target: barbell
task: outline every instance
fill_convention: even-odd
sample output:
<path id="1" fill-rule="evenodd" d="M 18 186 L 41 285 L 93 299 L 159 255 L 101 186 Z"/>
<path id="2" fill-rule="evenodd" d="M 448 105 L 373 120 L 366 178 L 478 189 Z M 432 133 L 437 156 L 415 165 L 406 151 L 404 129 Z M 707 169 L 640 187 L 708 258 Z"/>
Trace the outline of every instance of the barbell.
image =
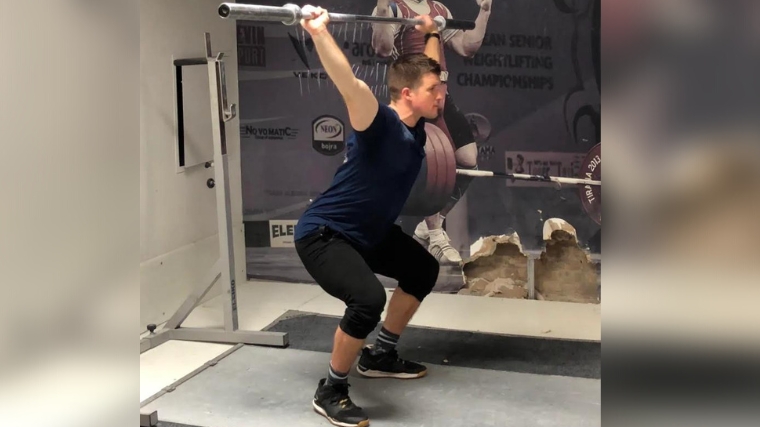
<path id="1" fill-rule="evenodd" d="M 497 178 L 543 182 L 547 182 L 577 186 L 583 209 L 597 224 L 601 225 L 601 145 L 597 144 L 586 155 L 583 161 L 577 178 L 530 174 L 510 173 L 464 169 L 457 169 L 454 149 L 445 133 L 438 127 L 431 123 L 426 123 L 425 128 L 427 135 L 425 148 L 426 156 L 402 214 L 410 216 L 429 216 L 441 211 L 452 197 L 456 175 L 461 175 L 479 178 Z"/>
<path id="2" fill-rule="evenodd" d="M 514 173 L 502 173 L 490 171 L 486 171 L 462 169 L 457 169 L 456 172 L 458 175 L 462 175 L 474 177 L 499 177 L 517 180 L 537 181 L 546 182 L 554 182 L 562 184 L 578 184 L 594 186 L 601 186 L 601 181 L 589 179 L 581 178 L 557 177 L 545 175 L 516 174 Z"/>
<path id="3" fill-rule="evenodd" d="M 219 16 L 225 19 L 244 20 L 264 22 L 280 22 L 286 25 L 296 25 L 304 18 L 300 6 L 293 4 L 287 4 L 281 7 L 261 5 L 230 3 L 222 3 L 218 9 Z M 351 14 L 328 12 L 330 23 L 395 23 L 413 26 L 423 24 L 422 19 Z M 438 15 L 434 20 L 438 26 L 439 31 L 447 28 L 452 29 L 470 30 L 475 28 L 474 21 L 447 19 Z"/>

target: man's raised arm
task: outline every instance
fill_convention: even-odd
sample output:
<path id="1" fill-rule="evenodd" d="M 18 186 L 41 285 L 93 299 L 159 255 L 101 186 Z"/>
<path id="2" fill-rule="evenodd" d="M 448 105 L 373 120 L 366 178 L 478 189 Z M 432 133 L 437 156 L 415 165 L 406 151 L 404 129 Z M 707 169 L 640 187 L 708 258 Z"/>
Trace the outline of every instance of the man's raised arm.
<path id="1" fill-rule="evenodd" d="M 423 21 L 423 25 L 416 25 L 415 29 L 426 34 L 426 40 L 424 52 L 425 55 L 439 63 L 441 62 L 441 43 L 440 36 L 437 25 L 429 15 L 422 15 L 417 17 Z"/>
<path id="2" fill-rule="evenodd" d="M 337 44 L 326 27 L 329 22 L 329 16 L 326 10 L 308 5 L 302 8 L 302 13 L 307 16 L 311 13 L 312 19 L 302 20 L 301 25 L 310 33 L 321 62 L 327 73 L 344 99 L 348 111 L 351 127 L 357 131 L 364 131 L 371 125 L 375 118 L 379 107 L 378 101 L 366 83 L 356 78 L 349 62 L 342 50 Z"/>

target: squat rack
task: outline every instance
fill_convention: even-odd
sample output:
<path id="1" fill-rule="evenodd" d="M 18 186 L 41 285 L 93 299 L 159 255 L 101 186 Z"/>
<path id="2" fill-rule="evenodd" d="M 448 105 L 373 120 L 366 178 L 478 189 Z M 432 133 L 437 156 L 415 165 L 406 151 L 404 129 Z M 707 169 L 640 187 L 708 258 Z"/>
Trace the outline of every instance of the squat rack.
<path id="1" fill-rule="evenodd" d="M 286 347 L 288 343 L 288 333 L 239 330 L 235 276 L 233 236 L 231 215 L 225 123 L 235 118 L 237 113 L 236 104 L 228 105 L 225 70 L 222 51 L 213 56 L 210 33 L 205 33 L 206 58 L 189 59 L 177 61 L 175 65 L 207 64 L 208 70 L 213 138 L 213 162 L 206 163 L 206 167 L 215 167 L 215 180 L 208 185 L 215 187 L 216 191 L 219 244 L 219 258 L 214 265 L 161 330 L 155 334 L 156 325 L 147 325 L 151 334 L 139 341 L 141 354 L 170 340 L 259 345 L 279 347 Z M 224 295 L 224 328 L 180 328 L 182 323 L 220 279 Z"/>

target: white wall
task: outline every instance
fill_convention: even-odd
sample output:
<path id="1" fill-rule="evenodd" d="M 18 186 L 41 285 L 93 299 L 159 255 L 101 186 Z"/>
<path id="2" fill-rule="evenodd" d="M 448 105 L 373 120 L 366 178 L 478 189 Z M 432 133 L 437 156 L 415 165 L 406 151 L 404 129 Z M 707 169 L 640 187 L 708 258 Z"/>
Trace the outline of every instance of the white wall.
<path id="1" fill-rule="evenodd" d="M 214 169 L 205 169 L 202 165 L 177 172 L 177 136 L 174 59 L 205 57 L 204 32 L 211 33 L 213 52 L 224 52 L 228 99 L 232 103 L 238 104 L 238 83 L 235 21 L 221 19 L 216 13 L 220 0 L 140 0 L 141 116 L 141 236 L 141 312 L 139 330 L 143 332 L 148 323 L 159 324 L 168 320 L 217 259 L 219 252 L 217 236 L 216 191 L 206 186 L 207 178 L 214 178 Z M 239 122 L 237 118 L 226 124 L 237 284 L 245 282 L 245 250 L 242 217 Z M 221 288 L 217 285 L 210 296 L 217 295 Z"/>

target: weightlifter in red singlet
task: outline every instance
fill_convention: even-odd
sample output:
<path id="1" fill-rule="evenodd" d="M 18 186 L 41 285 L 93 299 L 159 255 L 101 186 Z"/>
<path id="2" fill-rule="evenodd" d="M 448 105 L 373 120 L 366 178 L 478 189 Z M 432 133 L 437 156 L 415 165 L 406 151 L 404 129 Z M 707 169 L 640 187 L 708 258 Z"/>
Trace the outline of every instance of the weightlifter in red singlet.
<path id="1" fill-rule="evenodd" d="M 467 31 L 446 29 L 441 33 L 441 48 L 440 57 L 442 90 L 445 95 L 441 109 L 442 113 L 435 119 L 430 121 L 442 130 L 454 145 L 457 168 L 477 169 L 477 146 L 469 122 L 455 104 L 447 88 L 448 73 L 444 51 L 444 45 L 463 57 L 472 57 L 479 49 L 482 43 L 491 11 L 492 0 L 474 0 L 481 9 L 475 21 L 475 28 Z M 443 220 L 463 195 L 473 177 L 457 175 L 455 188 L 451 199 L 440 212 L 426 218 L 415 228 L 415 236 L 441 264 L 461 264 L 462 258 L 456 249 L 451 246 L 449 237 L 443 229 Z M 412 53 L 423 53 L 425 46 L 425 35 L 411 27 L 398 24 L 373 24 L 372 46 L 379 56 L 396 58 L 401 55 Z M 377 5 L 372 14 L 378 16 L 413 18 L 421 15 L 442 16 L 448 19 L 453 19 L 451 12 L 441 2 L 430 0 L 378 0 Z"/>

